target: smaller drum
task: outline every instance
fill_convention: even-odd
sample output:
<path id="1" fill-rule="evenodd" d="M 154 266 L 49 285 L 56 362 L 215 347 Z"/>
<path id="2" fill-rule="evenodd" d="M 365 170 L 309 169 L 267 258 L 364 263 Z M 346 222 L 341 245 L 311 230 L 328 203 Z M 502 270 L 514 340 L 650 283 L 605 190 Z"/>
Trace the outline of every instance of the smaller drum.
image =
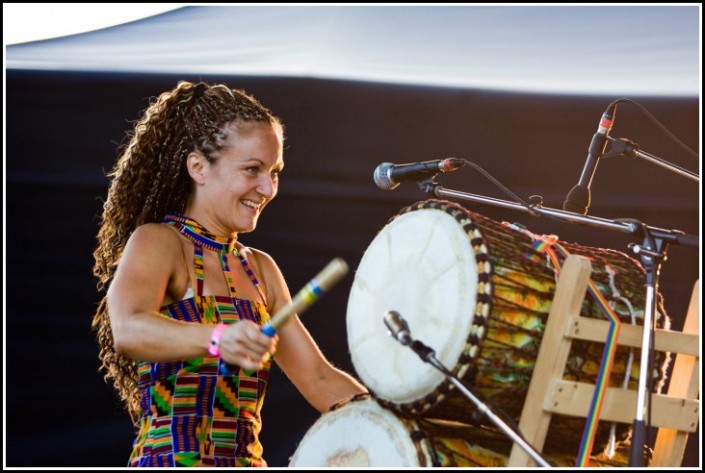
<path id="1" fill-rule="evenodd" d="M 462 424 L 434 422 L 403 415 L 381 406 L 376 400 L 368 395 L 360 395 L 339 405 L 325 414 L 310 428 L 291 459 L 289 467 L 396 467 L 505 466 L 506 456 L 473 444 L 470 440 L 471 434 Z M 506 443 L 496 432 L 487 431 L 488 441 Z"/>

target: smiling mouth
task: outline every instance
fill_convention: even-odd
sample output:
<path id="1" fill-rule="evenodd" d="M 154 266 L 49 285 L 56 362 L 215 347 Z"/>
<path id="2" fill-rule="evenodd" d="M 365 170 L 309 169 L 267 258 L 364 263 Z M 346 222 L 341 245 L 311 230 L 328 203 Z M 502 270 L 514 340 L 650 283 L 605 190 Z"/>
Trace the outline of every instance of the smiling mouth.
<path id="1" fill-rule="evenodd" d="M 261 203 L 259 204 L 249 200 L 242 200 L 241 203 L 247 207 L 252 209 L 257 212 L 258 211 L 259 211 L 262 205 Z"/>

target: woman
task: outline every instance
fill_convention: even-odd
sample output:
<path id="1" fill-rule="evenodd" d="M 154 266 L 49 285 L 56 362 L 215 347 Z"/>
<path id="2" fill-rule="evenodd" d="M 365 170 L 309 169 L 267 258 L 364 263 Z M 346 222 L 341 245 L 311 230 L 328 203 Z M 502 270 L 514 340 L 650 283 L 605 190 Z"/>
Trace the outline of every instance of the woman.
<path id="1" fill-rule="evenodd" d="M 273 259 L 265 253 L 242 245 L 236 240 L 239 233 L 254 231 L 261 210 L 277 195 L 279 175 L 283 168 L 283 126 L 277 118 L 251 96 L 226 86 L 181 82 L 150 105 L 136 124 L 114 170 L 96 246 L 94 272 L 99 279 L 99 288 L 109 287 L 93 321 L 101 348 L 102 367 L 113 382 L 139 430 L 129 462 L 130 466 L 266 466 L 258 436 L 261 426 L 260 414 L 271 360 L 274 351 L 277 363 L 311 404 L 322 413 L 341 400 L 366 390 L 354 378 L 330 365 L 296 316 L 269 338 L 259 328 L 292 299 L 284 279 Z"/>

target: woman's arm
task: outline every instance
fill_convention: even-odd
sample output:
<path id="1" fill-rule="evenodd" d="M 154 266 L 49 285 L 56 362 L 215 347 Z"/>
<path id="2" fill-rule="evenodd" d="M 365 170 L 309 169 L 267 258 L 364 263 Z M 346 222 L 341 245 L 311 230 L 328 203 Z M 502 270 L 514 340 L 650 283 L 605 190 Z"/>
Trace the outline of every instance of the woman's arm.
<path id="1" fill-rule="evenodd" d="M 145 224 L 134 231 L 125 248 L 113 280 L 107 293 L 109 314 L 116 352 L 128 358 L 146 361 L 173 361 L 208 356 L 208 347 L 214 326 L 172 320 L 159 314 L 159 309 L 164 301 L 170 282 L 185 266 L 180 237 L 169 227 L 159 224 Z M 262 335 L 255 323 L 244 321 L 229 325 L 222 335 L 220 343 L 221 356 L 226 362 L 250 369 L 260 369 L 264 354 L 275 349 L 276 340 Z"/>
<path id="2" fill-rule="evenodd" d="M 298 317 L 295 313 L 278 331 L 279 339 L 275 360 L 281 368 L 310 404 L 320 412 L 326 412 L 333 405 L 356 394 L 367 392 L 366 388 L 349 374 L 334 367 L 325 357 Z M 291 296 L 281 272 L 269 255 L 256 251 L 258 266 L 265 276 L 270 314 L 274 314 L 291 301 Z"/>

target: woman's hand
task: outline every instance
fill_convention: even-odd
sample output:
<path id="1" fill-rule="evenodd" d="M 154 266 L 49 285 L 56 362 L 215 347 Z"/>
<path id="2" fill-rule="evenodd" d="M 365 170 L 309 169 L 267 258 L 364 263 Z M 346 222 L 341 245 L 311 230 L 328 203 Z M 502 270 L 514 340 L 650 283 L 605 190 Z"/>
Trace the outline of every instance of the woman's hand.
<path id="1" fill-rule="evenodd" d="M 222 358 L 227 364 L 236 365 L 248 370 L 257 370 L 262 368 L 264 364 L 276 350 L 278 340 L 278 336 L 270 337 L 261 332 L 261 328 L 253 322 L 248 320 L 244 320 L 228 325 L 221 336 L 219 346 Z"/>

